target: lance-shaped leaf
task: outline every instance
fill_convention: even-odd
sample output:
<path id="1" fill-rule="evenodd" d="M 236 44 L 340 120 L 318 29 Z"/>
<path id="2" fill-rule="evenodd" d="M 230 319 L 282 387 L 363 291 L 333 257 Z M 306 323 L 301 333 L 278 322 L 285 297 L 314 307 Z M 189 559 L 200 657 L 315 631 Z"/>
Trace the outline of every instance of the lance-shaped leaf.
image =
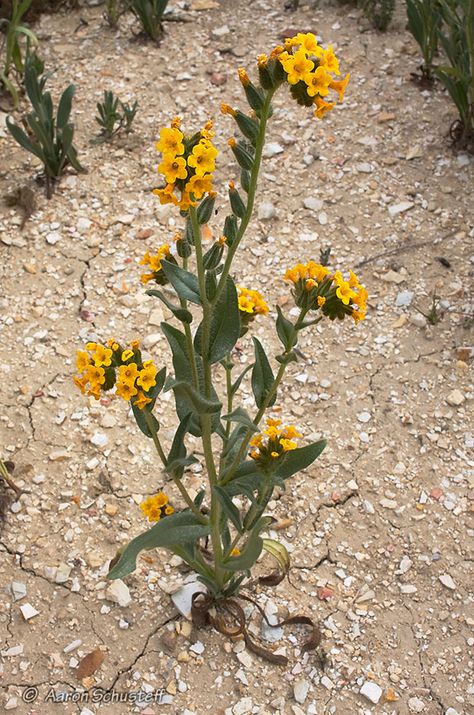
<path id="1" fill-rule="evenodd" d="M 233 502 L 226 489 L 215 485 L 212 490 L 222 507 L 224 514 L 230 519 L 239 534 L 242 530 L 242 524 L 239 510 Z"/>
<path id="2" fill-rule="evenodd" d="M 221 295 L 213 309 L 210 328 L 209 343 L 209 347 L 207 357 L 211 364 L 218 362 L 233 349 L 240 335 L 240 318 L 237 293 L 235 285 L 231 278 L 227 277 L 226 283 Z M 202 323 L 196 333 L 194 342 L 195 348 L 201 356 L 203 349 L 202 342 Z"/>
<path id="3" fill-rule="evenodd" d="M 287 550 L 285 546 L 279 542 L 273 539 L 265 538 L 263 541 L 263 549 L 268 553 L 274 557 L 282 571 L 288 572 L 290 565 L 290 558 Z"/>
<path id="4" fill-rule="evenodd" d="M 238 390 L 246 374 L 253 368 L 254 364 L 254 362 L 246 367 L 234 382 L 231 387 L 231 392 L 232 396 L 234 396 Z"/>
<path id="5" fill-rule="evenodd" d="M 227 421 L 238 423 L 245 426 L 253 432 L 257 432 L 259 428 L 250 418 L 246 410 L 241 407 L 237 407 L 234 411 L 226 415 L 223 415 L 221 419 Z"/>
<path id="6" fill-rule="evenodd" d="M 158 421 L 152 413 L 157 397 L 161 391 L 165 382 L 166 376 L 166 367 L 163 367 L 157 374 L 155 379 L 156 385 L 148 391 L 147 395 L 152 401 L 142 409 L 138 408 L 132 400 L 131 404 L 134 417 L 139 428 L 147 437 L 152 438 L 153 436 L 144 413 L 146 410 L 152 423 L 153 429 L 158 433 L 160 426 Z"/>
<path id="7" fill-rule="evenodd" d="M 287 452 L 284 460 L 277 469 L 275 475 L 281 479 L 287 479 L 296 473 L 306 468 L 316 460 L 325 448 L 327 443 L 325 439 L 318 442 Z"/>
<path id="8" fill-rule="evenodd" d="M 265 352 L 259 340 L 255 336 L 253 338 L 255 353 L 255 363 L 252 372 L 252 387 L 257 407 L 261 408 L 264 404 L 273 385 L 274 381 L 274 375 Z M 272 406 L 276 400 L 276 394 L 274 394 L 268 403 L 268 407 Z"/>
<path id="9" fill-rule="evenodd" d="M 297 339 L 293 323 L 284 316 L 279 306 L 277 306 L 277 316 L 276 327 L 278 336 L 286 351 L 291 350 L 296 343 Z"/>
<path id="10" fill-rule="evenodd" d="M 244 547 L 239 556 L 230 557 L 223 562 L 225 569 L 233 571 L 238 571 L 251 569 L 261 554 L 263 547 L 263 540 L 260 536 L 260 532 L 272 522 L 272 517 L 261 517 L 254 526 Z"/>
<path id="11" fill-rule="evenodd" d="M 196 540 L 206 536 L 210 533 L 210 525 L 202 524 L 192 512 L 184 511 L 165 517 L 152 527 L 135 538 L 126 546 L 119 558 L 108 574 L 109 579 L 123 578 L 135 570 L 138 554 L 144 549 L 148 550 L 159 547 L 165 547 L 172 551 L 174 546 L 183 546 L 189 544 L 193 544 Z"/>
<path id="12" fill-rule="evenodd" d="M 188 398 L 194 409 L 194 411 L 201 415 L 218 413 L 222 407 L 222 403 L 217 400 L 209 399 L 207 398 L 199 392 L 187 382 L 181 381 L 169 383 L 169 384 L 176 394 L 184 396 Z"/>
<path id="13" fill-rule="evenodd" d="M 184 323 L 190 324 L 192 322 L 193 318 L 192 314 L 186 309 L 180 307 L 176 305 L 169 301 L 162 291 L 155 289 L 146 290 L 146 294 L 154 297 L 158 297 L 166 306 L 173 314 L 177 319 Z"/>
<path id="14" fill-rule="evenodd" d="M 175 289 L 179 297 L 199 305 L 201 304 L 201 300 L 198 281 L 195 275 L 175 264 L 169 261 L 162 260 L 161 265 L 166 276 Z"/>

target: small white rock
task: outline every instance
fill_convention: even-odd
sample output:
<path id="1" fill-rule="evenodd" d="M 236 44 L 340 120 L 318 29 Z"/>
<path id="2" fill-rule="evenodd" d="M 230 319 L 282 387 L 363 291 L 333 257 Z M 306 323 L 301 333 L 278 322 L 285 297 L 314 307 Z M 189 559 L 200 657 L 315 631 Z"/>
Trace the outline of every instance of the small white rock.
<path id="1" fill-rule="evenodd" d="M 407 573 L 411 567 L 413 562 L 412 561 L 408 556 L 404 555 L 401 560 L 399 566 L 399 571 L 402 575 L 403 574 Z"/>
<path id="2" fill-rule="evenodd" d="M 122 607 L 128 607 L 132 602 L 132 598 L 128 586 L 120 579 L 116 579 L 110 583 L 106 590 L 105 594 L 107 599 L 117 604 Z"/>
<path id="3" fill-rule="evenodd" d="M 408 699 L 408 707 L 410 711 L 416 713 L 420 713 L 424 711 L 425 709 L 425 703 L 420 699 L 416 697 L 412 697 Z"/>
<path id="4" fill-rule="evenodd" d="M 297 703 L 302 704 L 304 703 L 307 697 L 309 690 L 310 686 L 310 682 L 305 679 L 300 679 L 294 684 L 293 691 L 294 697 Z"/>
<path id="5" fill-rule="evenodd" d="M 93 445 L 100 447 L 104 447 L 107 445 L 108 441 L 108 436 L 103 433 L 99 432 L 95 432 L 92 436 L 90 440 Z"/>
<path id="6" fill-rule="evenodd" d="M 361 686 L 360 694 L 367 698 L 371 703 L 378 704 L 383 692 L 382 688 L 379 685 L 372 681 L 367 681 Z"/>
<path id="7" fill-rule="evenodd" d="M 200 655 L 204 652 L 205 648 L 204 644 L 200 641 L 196 641 L 195 643 L 190 646 L 190 650 L 195 653 L 199 655 Z"/>
<path id="8" fill-rule="evenodd" d="M 259 220 L 270 220 L 276 217 L 276 209 L 273 203 L 265 201 L 260 203 L 257 214 Z"/>
<path id="9" fill-rule="evenodd" d="M 263 157 L 271 157 L 275 156 L 284 152 L 284 148 L 279 143 L 275 142 L 271 142 L 266 144 L 263 150 Z"/>
<path id="10" fill-rule="evenodd" d="M 363 411 L 357 414 L 357 420 L 362 423 L 366 423 L 369 422 L 372 416 L 371 416 L 370 412 L 366 411 Z"/>
<path id="11" fill-rule="evenodd" d="M 10 583 L 9 590 L 12 596 L 14 601 L 20 600 L 26 596 L 27 592 L 27 586 L 22 582 L 18 582 L 14 581 Z"/>
<path id="12" fill-rule="evenodd" d="M 458 407 L 464 403 L 465 397 L 459 389 L 455 389 L 451 392 L 450 392 L 445 401 L 451 406 Z"/>
<path id="13" fill-rule="evenodd" d="M 315 197 L 308 197 L 303 200 L 303 206 L 309 210 L 315 211 L 320 211 L 325 203 L 322 200 Z"/>
<path id="14" fill-rule="evenodd" d="M 249 697 L 245 697 L 240 700 L 233 706 L 232 711 L 233 715 L 245 715 L 252 712 L 253 706 L 253 700 Z"/>
<path id="15" fill-rule="evenodd" d="M 393 204 L 388 208 L 389 214 L 392 218 L 401 213 L 403 213 L 411 209 L 415 203 L 406 201 L 407 202 L 402 202 L 398 204 Z"/>
<path id="16" fill-rule="evenodd" d="M 25 603 L 24 605 L 20 606 L 20 610 L 22 614 L 24 619 L 27 621 L 36 616 L 39 615 L 39 611 L 34 608 L 30 603 Z"/>
<path id="17" fill-rule="evenodd" d="M 441 583 L 447 588 L 451 590 L 456 590 L 456 585 L 454 581 L 450 575 L 448 574 L 441 574 L 438 578 Z"/>
<path id="18" fill-rule="evenodd" d="M 64 647 L 63 650 L 64 653 L 67 654 L 75 650 L 82 644 L 82 640 L 80 639 L 76 639 Z"/>

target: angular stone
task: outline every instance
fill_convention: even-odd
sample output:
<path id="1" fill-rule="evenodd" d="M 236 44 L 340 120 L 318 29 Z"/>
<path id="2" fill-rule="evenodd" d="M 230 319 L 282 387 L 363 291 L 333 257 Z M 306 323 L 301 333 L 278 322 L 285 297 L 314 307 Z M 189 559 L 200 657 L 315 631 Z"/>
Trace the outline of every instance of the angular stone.
<path id="1" fill-rule="evenodd" d="M 465 398 L 462 392 L 458 389 L 455 389 L 451 392 L 450 392 L 445 401 L 450 405 L 455 407 L 459 407 L 461 405 L 465 402 Z"/>
<path id="2" fill-rule="evenodd" d="M 107 588 L 105 594 L 107 599 L 117 604 L 122 607 L 128 607 L 132 602 L 132 598 L 128 586 L 120 579 L 115 579 Z"/>
<path id="3" fill-rule="evenodd" d="M 438 578 L 441 583 L 447 588 L 451 590 L 456 590 L 456 585 L 454 581 L 450 575 L 448 574 L 440 574 Z"/>
<path id="4" fill-rule="evenodd" d="M 360 694 L 367 698 L 371 702 L 377 705 L 383 693 L 382 689 L 379 685 L 372 681 L 367 681 L 361 686 Z"/>
<path id="5" fill-rule="evenodd" d="M 389 206 L 388 210 L 390 217 L 394 217 L 401 213 L 403 213 L 413 208 L 414 204 L 415 203 L 406 201 L 407 202 L 401 202 L 397 204 L 393 204 Z"/>

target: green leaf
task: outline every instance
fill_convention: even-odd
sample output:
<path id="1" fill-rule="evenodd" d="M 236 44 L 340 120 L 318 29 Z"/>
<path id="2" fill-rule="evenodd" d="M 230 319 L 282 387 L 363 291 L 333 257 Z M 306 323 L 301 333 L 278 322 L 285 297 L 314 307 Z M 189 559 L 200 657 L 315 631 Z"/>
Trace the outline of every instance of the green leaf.
<path id="1" fill-rule="evenodd" d="M 293 323 L 284 316 L 279 306 L 277 306 L 277 314 L 276 327 L 278 336 L 286 351 L 291 350 L 297 342 L 297 337 Z"/>
<path id="2" fill-rule="evenodd" d="M 142 550 L 160 547 L 165 547 L 171 550 L 175 546 L 185 545 L 193 543 L 197 540 L 210 534 L 210 525 L 200 523 L 195 515 L 188 511 L 182 511 L 165 517 L 152 527 L 135 538 L 126 546 L 118 561 L 109 572 L 108 579 L 114 579 L 123 578 L 135 570 L 137 557 Z"/>
<path id="3" fill-rule="evenodd" d="M 166 276 L 176 291 L 179 297 L 199 305 L 201 304 L 201 300 L 198 281 L 195 275 L 177 265 L 166 260 L 162 260 L 161 265 Z"/>
<path id="4" fill-rule="evenodd" d="M 218 362 L 220 360 L 233 349 L 240 335 L 240 317 L 236 287 L 232 279 L 228 275 L 224 288 L 219 299 L 213 308 L 210 330 L 210 335 L 208 357 L 211 364 Z"/>
<path id="5" fill-rule="evenodd" d="M 263 541 L 263 549 L 275 558 L 282 571 L 287 574 L 290 566 L 290 558 L 287 550 L 285 546 L 276 540 L 265 538 Z"/>
<path id="6" fill-rule="evenodd" d="M 72 101 L 75 91 L 75 86 L 71 84 L 67 88 L 62 94 L 60 100 L 58 107 L 57 114 L 57 119 L 56 121 L 58 129 L 62 129 L 68 124 L 69 118 L 71 111 L 72 105 Z"/>
<path id="7" fill-rule="evenodd" d="M 139 428 L 146 437 L 153 438 L 153 435 L 148 425 L 144 414 L 144 410 L 148 410 L 149 416 L 154 426 L 155 431 L 158 432 L 160 428 L 160 425 L 158 421 L 148 408 L 150 407 L 147 405 L 142 409 L 138 408 L 132 401 L 131 405 L 133 414 L 136 422 Z"/>
<path id="8" fill-rule="evenodd" d="M 189 430 L 189 426 L 192 418 L 192 413 L 188 413 L 181 421 L 175 433 L 174 437 L 167 460 L 168 464 L 180 458 L 186 457 L 186 449 L 184 441 L 184 437 Z"/>
<path id="9" fill-rule="evenodd" d="M 276 470 L 276 476 L 284 480 L 287 479 L 297 472 L 305 469 L 315 461 L 323 451 L 327 444 L 326 440 L 321 440 L 317 442 L 288 452 L 285 459 Z"/>
<path id="10" fill-rule="evenodd" d="M 219 486 L 215 486 L 211 489 L 219 501 L 224 512 L 233 524 L 239 534 L 242 532 L 242 525 L 240 513 L 238 509 L 225 489 Z"/>
<path id="11" fill-rule="evenodd" d="M 262 530 L 273 520 L 269 517 L 262 517 L 257 522 L 253 528 L 249 538 L 246 543 L 239 556 L 230 557 L 223 562 L 224 567 L 228 570 L 234 571 L 249 570 L 256 562 L 260 555 L 263 548 L 263 540 L 259 535 Z"/>
<path id="12" fill-rule="evenodd" d="M 173 314 L 177 319 L 184 323 L 190 324 L 193 319 L 191 312 L 186 309 L 180 307 L 176 305 L 167 299 L 165 295 L 160 291 L 156 289 L 151 289 L 146 291 L 147 295 L 159 298 Z"/>
<path id="13" fill-rule="evenodd" d="M 191 379 L 192 372 L 187 353 L 187 345 L 185 335 L 179 330 L 170 324 L 163 322 L 161 325 L 163 333 L 167 339 L 173 354 L 173 364 L 176 381 L 186 383 Z M 185 394 L 183 390 L 177 390 L 175 394 L 176 407 L 179 418 L 182 419 L 190 412 L 194 413 L 189 429 L 189 432 L 195 436 L 200 436 L 201 432 L 200 419 L 190 398 Z M 200 395 L 204 393 L 204 378 L 202 361 L 199 355 L 195 355 L 198 375 Z M 218 412 L 212 415 L 212 426 L 213 432 L 217 430 L 220 424 Z M 211 389 L 211 401 L 215 404 L 220 404 L 214 388 Z M 175 383 L 171 382 L 168 388 L 169 390 Z"/>
<path id="14" fill-rule="evenodd" d="M 33 143 L 22 129 L 15 124 L 11 121 L 10 117 L 7 117 L 6 122 L 7 127 L 10 132 L 19 145 L 24 148 L 28 151 L 36 156 L 43 161 L 43 153 L 38 145 Z"/>
<path id="15" fill-rule="evenodd" d="M 176 393 L 184 395 L 189 399 L 195 410 L 200 415 L 218 413 L 222 407 L 222 403 L 218 401 L 206 398 L 187 382 L 182 381 L 180 382 L 175 382 L 170 386 Z"/>
<path id="16" fill-rule="evenodd" d="M 222 420 L 238 423 L 244 426 L 249 429 L 253 432 L 257 432 L 259 428 L 250 418 L 246 410 L 241 407 L 237 407 L 234 411 L 228 414 L 221 417 Z"/>
<path id="17" fill-rule="evenodd" d="M 255 363 L 252 372 L 252 387 L 257 407 L 261 408 L 264 404 L 274 382 L 274 375 L 265 352 L 259 340 L 255 336 L 253 338 L 255 353 Z M 269 407 L 275 404 L 277 394 L 274 394 L 267 406 Z"/>
<path id="18" fill-rule="evenodd" d="M 232 396 L 234 396 L 238 390 L 246 374 L 253 368 L 254 364 L 255 363 L 252 363 L 246 367 L 234 382 L 231 387 L 231 392 Z"/>
<path id="19" fill-rule="evenodd" d="M 254 466 L 254 472 L 235 479 L 233 479 L 224 486 L 227 494 L 231 497 L 243 494 L 249 498 L 253 503 L 255 500 L 253 493 L 259 489 L 264 481 L 265 477 L 262 473 L 257 471 Z"/>

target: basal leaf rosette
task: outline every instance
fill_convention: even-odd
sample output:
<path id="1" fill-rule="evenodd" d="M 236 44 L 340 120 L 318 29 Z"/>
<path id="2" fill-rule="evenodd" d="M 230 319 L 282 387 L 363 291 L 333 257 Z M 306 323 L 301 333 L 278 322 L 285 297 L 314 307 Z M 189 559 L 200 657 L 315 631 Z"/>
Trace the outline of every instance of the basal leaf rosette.
<path id="1" fill-rule="evenodd" d="M 115 387 L 116 394 L 140 410 L 153 403 L 160 388 L 161 374 L 157 382 L 158 371 L 152 360 L 143 361 L 138 341 L 133 341 L 129 348 L 124 349 L 117 341 L 110 339 L 106 345 L 94 342 L 87 343 L 84 350 L 79 350 L 77 354 L 76 363 L 79 374 L 73 378 L 75 384 L 82 392 L 99 400 L 104 392 L 108 391 Z"/>
<path id="2" fill-rule="evenodd" d="M 332 320 L 338 319 L 342 320 L 347 315 L 352 316 L 356 323 L 365 319 L 368 293 L 364 286 L 360 284 L 359 279 L 353 271 L 349 269 L 349 276 L 346 281 L 341 272 L 337 271 L 332 274 L 327 267 L 310 260 L 307 264 L 300 263 L 287 270 L 284 279 L 292 283 L 294 287 L 292 293 L 297 306 L 304 311 L 319 311 Z"/>
<path id="3" fill-rule="evenodd" d="M 158 167 L 158 172 L 162 174 L 166 183 L 165 188 L 159 188 L 152 191 L 159 197 L 161 205 L 171 203 L 180 207 L 183 212 L 188 211 L 191 206 L 195 206 L 206 194 L 212 193 L 212 187 L 213 173 L 215 169 L 215 159 L 218 153 L 211 140 L 214 135 L 212 131 L 212 122 L 208 122 L 200 131 L 191 136 L 184 135 L 179 128 L 181 123 L 179 118 L 175 118 L 170 126 L 160 130 L 160 139 L 156 145 L 157 150 L 162 153 L 162 161 Z"/>

